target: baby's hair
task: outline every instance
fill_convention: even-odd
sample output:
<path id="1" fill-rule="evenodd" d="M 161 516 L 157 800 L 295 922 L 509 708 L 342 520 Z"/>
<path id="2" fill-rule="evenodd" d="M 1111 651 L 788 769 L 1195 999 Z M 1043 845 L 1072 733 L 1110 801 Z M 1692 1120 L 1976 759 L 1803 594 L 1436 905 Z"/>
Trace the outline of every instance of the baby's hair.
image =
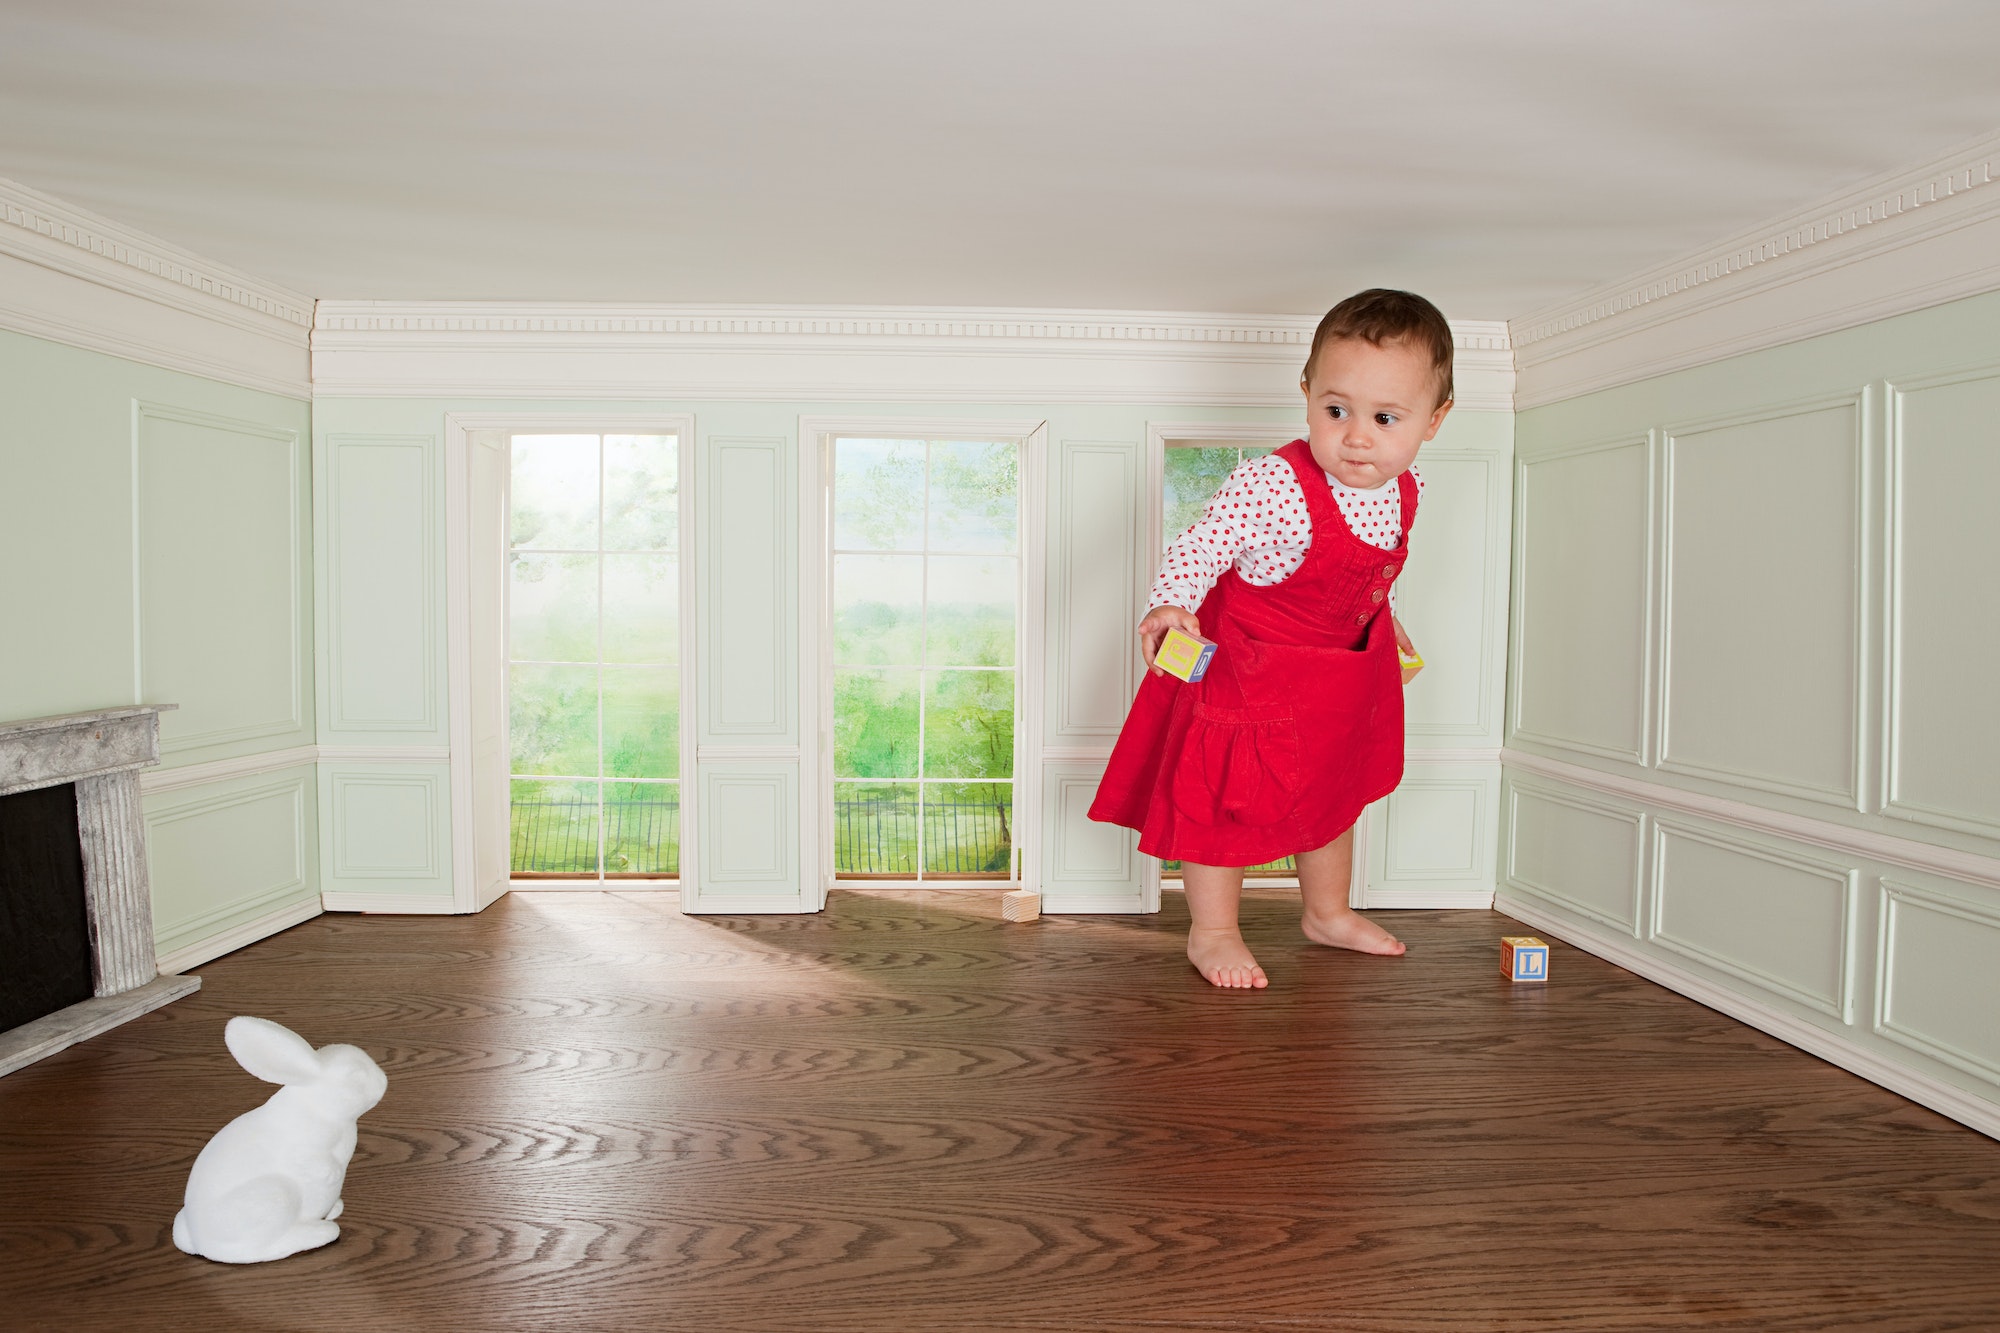
<path id="1" fill-rule="evenodd" d="M 1309 386 L 1323 345 L 1330 340 L 1359 339 L 1378 346 L 1391 342 L 1406 341 L 1430 355 L 1438 386 L 1439 405 L 1454 397 L 1453 380 L 1454 343 L 1449 324 L 1439 310 L 1425 298 L 1405 290 L 1367 289 L 1343 300 L 1327 313 L 1316 329 L 1302 379 Z"/>

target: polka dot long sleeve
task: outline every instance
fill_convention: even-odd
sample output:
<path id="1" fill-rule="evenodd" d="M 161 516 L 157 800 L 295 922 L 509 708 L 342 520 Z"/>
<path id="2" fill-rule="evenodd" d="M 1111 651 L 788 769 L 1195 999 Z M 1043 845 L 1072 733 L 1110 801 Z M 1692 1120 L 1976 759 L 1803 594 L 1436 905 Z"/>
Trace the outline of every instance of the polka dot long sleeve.
<path id="1" fill-rule="evenodd" d="M 1311 541 L 1311 522 L 1304 493 L 1293 469 L 1283 457 L 1268 455 L 1240 463 L 1204 508 L 1202 517 L 1171 543 L 1164 556 L 1146 610 L 1167 604 L 1195 610 L 1224 571 L 1233 566 L 1245 581 L 1261 587 L 1278 584 L 1301 568 Z M 1394 480 L 1374 490 L 1353 489 L 1327 476 L 1329 488 L 1351 531 L 1361 540 L 1380 549 L 1395 550 L 1402 538 L 1399 492 Z M 1414 468 L 1410 473 L 1420 498 L 1424 481 Z M 1394 611 L 1393 587 L 1389 604 Z"/>

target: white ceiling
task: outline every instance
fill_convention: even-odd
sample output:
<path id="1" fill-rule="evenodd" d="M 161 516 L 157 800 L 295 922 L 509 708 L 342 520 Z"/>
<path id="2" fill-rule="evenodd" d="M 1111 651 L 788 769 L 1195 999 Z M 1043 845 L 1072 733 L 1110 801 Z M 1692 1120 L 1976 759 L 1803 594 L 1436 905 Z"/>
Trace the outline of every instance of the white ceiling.
<path id="1" fill-rule="evenodd" d="M 957 0 L 323 0 L 7 0 L 0 8 L 0 174 L 313 297 L 1023 306 L 1309 314 L 1365 284 L 1416 287 L 1459 318 L 1513 318 L 2000 125 L 2000 5 L 1991 0 L 1370 0 L 1014 0 L 976 5 Z"/>

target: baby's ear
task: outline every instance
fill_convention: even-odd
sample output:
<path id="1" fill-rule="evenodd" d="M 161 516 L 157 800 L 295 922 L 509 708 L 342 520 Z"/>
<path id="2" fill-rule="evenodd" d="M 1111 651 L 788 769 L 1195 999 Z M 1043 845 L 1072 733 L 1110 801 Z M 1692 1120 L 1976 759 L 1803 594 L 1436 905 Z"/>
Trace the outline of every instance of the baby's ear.
<path id="1" fill-rule="evenodd" d="M 312 1079 L 320 1073 L 320 1064 L 314 1048 L 303 1038 L 289 1029 L 272 1021 L 250 1016 L 239 1016 L 231 1018 L 225 1028 L 225 1043 L 232 1054 L 247 1071 L 262 1080 L 279 1084 L 291 1084 Z"/>

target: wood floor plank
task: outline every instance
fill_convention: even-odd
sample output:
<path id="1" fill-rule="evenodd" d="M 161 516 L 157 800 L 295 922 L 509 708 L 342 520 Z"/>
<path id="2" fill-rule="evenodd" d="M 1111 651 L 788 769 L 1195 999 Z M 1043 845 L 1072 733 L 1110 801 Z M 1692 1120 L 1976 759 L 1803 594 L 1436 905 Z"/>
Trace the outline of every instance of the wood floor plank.
<path id="1" fill-rule="evenodd" d="M 1179 900 L 1158 917 L 1000 922 L 993 894 L 841 892 L 819 917 L 684 918 L 663 895 L 518 893 L 476 918 L 319 918 L 206 967 L 199 994 L 0 1081 L 0 1327 L 31 1329 L 259 1329 L 1150 1330 L 1911 1330 L 2000 1328 L 2000 1145 L 1600 961 L 1558 945 L 1548 987 L 1514 988 L 1497 976 L 1497 938 L 1514 924 L 1490 913 L 1397 913 L 1409 958 L 1370 959 L 1304 947 L 1282 894 L 1256 895 L 1245 914 L 1274 986 L 1256 994 L 1215 992 L 1184 965 Z M 195 1153 L 215 1128 L 268 1093 L 222 1051 L 221 1023 L 242 1011 L 368 1048 L 390 1074 L 390 1094 L 363 1122 L 338 1244 L 274 1264 L 237 1269 L 179 1255 L 166 1233 Z"/>

